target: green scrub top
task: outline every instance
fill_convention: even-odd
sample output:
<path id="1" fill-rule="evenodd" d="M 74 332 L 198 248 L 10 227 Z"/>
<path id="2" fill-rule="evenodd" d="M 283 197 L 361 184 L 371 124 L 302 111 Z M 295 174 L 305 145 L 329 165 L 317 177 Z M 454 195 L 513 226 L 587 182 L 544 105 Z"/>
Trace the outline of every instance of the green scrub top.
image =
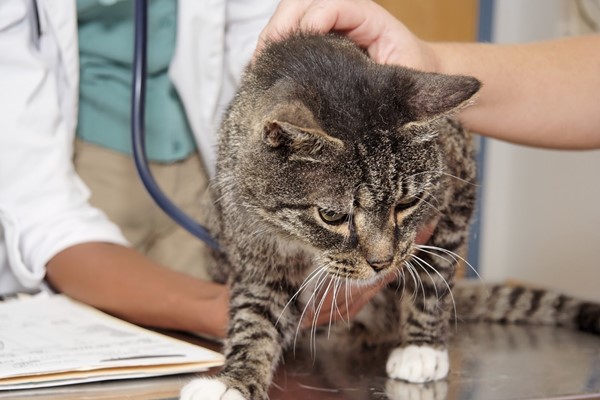
<path id="1" fill-rule="evenodd" d="M 80 65 L 79 112 L 77 135 L 82 140 L 131 155 L 130 122 L 131 77 L 133 54 L 133 2 L 129 0 L 77 0 Z M 166 163 L 174 162 L 187 158 L 195 149 L 195 142 L 181 102 L 168 76 L 168 68 L 173 55 L 176 39 L 177 7 L 176 0 L 153 0 L 148 2 L 148 50 L 145 118 L 146 150 L 149 160 Z"/>

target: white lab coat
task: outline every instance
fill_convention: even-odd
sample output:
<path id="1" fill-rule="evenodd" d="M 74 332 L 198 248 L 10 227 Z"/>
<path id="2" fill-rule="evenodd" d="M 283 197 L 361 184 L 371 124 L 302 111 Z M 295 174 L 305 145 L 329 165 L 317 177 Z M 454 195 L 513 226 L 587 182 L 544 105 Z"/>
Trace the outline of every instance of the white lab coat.
<path id="1" fill-rule="evenodd" d="M 0 295 L 39 287 L 45 275 L 45 265 L 56 253 L 76 244 L 93 241 L 128 244 L 119 229 L 99 210 L 89 205 L 89 190 L 76 174 L 72 162 L 73 146 L 77 116 L 79 68 L 75 0 L 0 0 Z M 276 7 L 278 0 L 179 0 L 177 43 L 169 73 L 182 100 L 199 149 L 209 171 L 214 171 L 216 131 L 223 109 L 232 96 L 239 77 L 254 49 L 258 34 Z M 36 2 L 40 33 L 37 32 Z"/>

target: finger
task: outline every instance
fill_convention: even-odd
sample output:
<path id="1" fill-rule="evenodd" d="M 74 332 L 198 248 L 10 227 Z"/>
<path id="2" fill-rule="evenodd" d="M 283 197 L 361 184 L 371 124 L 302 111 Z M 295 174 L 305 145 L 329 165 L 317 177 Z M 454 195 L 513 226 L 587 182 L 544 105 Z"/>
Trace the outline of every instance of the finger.
<path id="1" fill-rule="evenodd" d="M 369 55 L 377 62 L 385 64 L 398 64 L 434 72 L 436 63 L 431 49 L 413 35 L 409 29 L 381 6 L 372 0 L 314 0 L 305 10 L 299 21 L 300 30 L 308 30 L 323 33 L 334 31 L 342 33 L 358 45 L 368 51 Z"/>
<path id="2" fill-rule="evenodd" d="M 365 16 L 357 6 L 365 2 L 354 0 L 350 1 L 346 0 L 314 0 L 306 9 L 299 21 L 299 28 L 302 30 L 315 31 L 321 33 L 326 33 L 333 30 L 342 31 L 351 31 L 362 25 L 365 21 Z"/>
<path id="3" fill-rule="evenodd" d="M 289 32 L 298 28 L 302 16 L 313 1 L 314 0 L 282 0 L 277 7 L 274 13 L 265 27 L 260 34 L 255 52 L 255 56 L 263 49 L 266 43 L 279 40 Z"/>
<path id="4" fill-rule="evenodd" d="M 283 0 L 260 35 L 255 55 L 259 53 L 269 41 L 279 40 L 291 31 L 297 30 L 324 33 L 332 31 L 341 31 L 360 46 L 367 48 L 374 42 L 381 33 L 385 24 L 378 23 L 386 14 L 383 8 L 369 0 Z"/>
<path id="5" fill-rule="evenodd" d="M 368 48 L 377 38 L 381 34 L 383 25 L 375 23 L 380 18 L 382 9 L 375 3 L 370 0 L 315 0 L 305 11 L 299 22 L 299 26 L 301 30 L 315 31 L 321 33 L 326 33 L 332 31 L 337 31 L 342 32 L 361 47 Z"/>

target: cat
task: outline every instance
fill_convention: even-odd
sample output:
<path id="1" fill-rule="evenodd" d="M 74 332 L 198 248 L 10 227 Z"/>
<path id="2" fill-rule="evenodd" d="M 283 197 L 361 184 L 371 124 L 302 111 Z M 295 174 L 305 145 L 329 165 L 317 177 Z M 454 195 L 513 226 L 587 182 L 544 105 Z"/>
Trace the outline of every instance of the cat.
<path id="1" fill-rule="evenodd" d="M 476 78 L 421 72 L 398 66 L 378 64 L 349 40 L 339 35 L 296 32 L 280 41 L 269 43 L 244 74 L 239 90 L 226 112 L 219 134 L 217 169 L 212 188 L 214 208 L 209 226 L 221 247 L 212 277 L 230 285 L 230 322 L 225 347 L 226 363 L 216 378 L 193 379 L 181 392 L 182 399 L 268 400 L 268 389 L 276 367 L 285 350 L 293 346 L 301 318 L 309 307 L 319 307 L 315 292 L 339 291 L 342 283 L 369 284 L 395 274 L 398 279 L 383 290 L 355 317 L 350 328 L 355 339 L 373 343 L 382 340 L 395 343 L 385 366 L 389 377 L 410 382 L 427 382 L 445 378 L 449 370 L 447 335 L 455 304 L 464 305 L 453 291 L 454 273 L 465 246 L 476 194 L 476 169 L 472 136 L 453 117 L 457 111 L 469 105 L 482 85 Z M 437 220 L 437 227 L 426 245 L 415 245 L 415 236 L 424 225 Z M 463 318 L 484 319 L 475 306 Z M 467 289 L 465 299 L 481 298 L 478 289 Z M 536 293 L 534 303 L 546 305 Z"/>

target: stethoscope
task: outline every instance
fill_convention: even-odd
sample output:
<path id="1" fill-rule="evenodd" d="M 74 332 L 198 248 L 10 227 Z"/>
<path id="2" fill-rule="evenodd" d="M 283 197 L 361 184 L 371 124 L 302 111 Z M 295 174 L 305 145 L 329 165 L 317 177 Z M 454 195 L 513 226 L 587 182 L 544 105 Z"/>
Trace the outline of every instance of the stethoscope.
<path id="1" fill-rule="evenodd" d="M 203 241 L 215 250 L 219 249 L 218 243 L 212 238 L 209 231 L 186 214 L 169 199 L 160 188 L 153 177 L 148 165 L 148 161 L 145 152 L 144 124 L 145 108 L 146 62 L 147 38 L 147 0 L 135 0 L 134 7 L 134 51 L 132 85 L 131 122 L 132 149 L 135 165 L 141 180 L 148 193 L 160 208 L 176 222 L 189 232 Z"/>

